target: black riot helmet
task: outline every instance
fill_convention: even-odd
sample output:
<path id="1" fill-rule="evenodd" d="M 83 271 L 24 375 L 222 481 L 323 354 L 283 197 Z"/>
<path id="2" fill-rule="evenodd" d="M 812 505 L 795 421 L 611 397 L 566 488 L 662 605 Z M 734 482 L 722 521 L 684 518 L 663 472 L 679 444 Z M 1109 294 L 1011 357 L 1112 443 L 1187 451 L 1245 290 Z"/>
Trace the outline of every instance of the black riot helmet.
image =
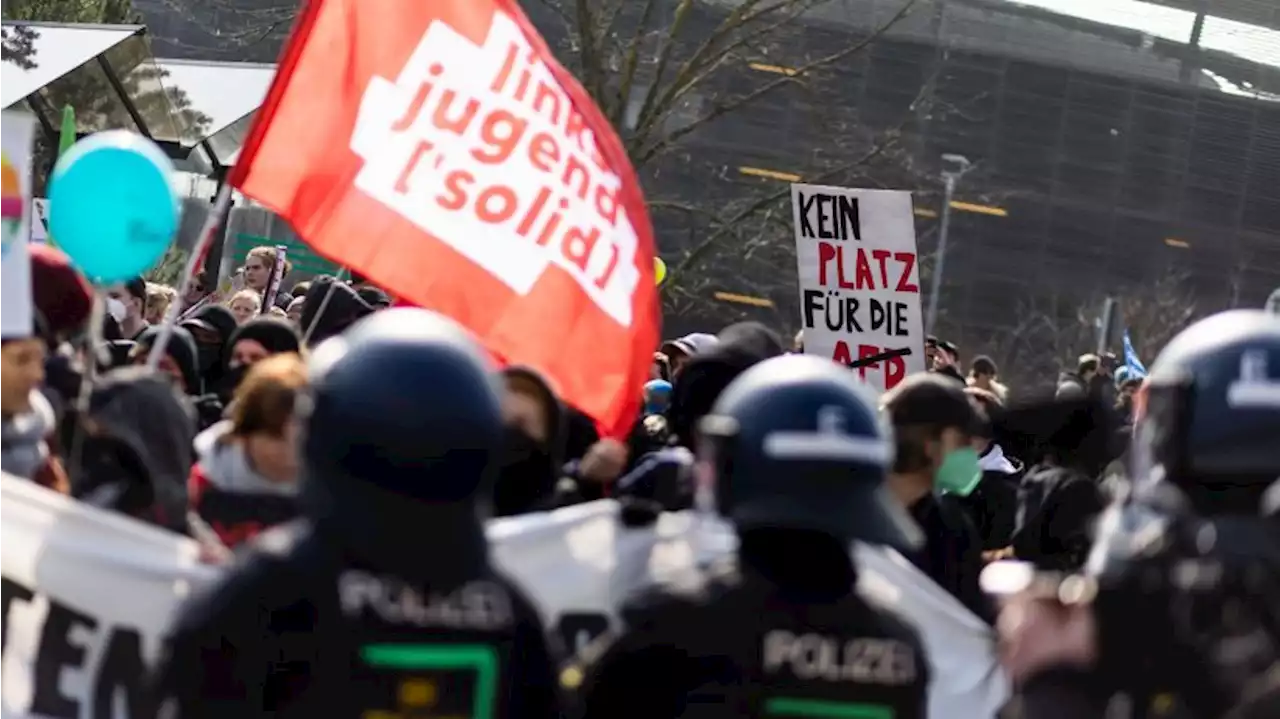
<path id="1" fill-rule="evenodd" d="M 498 380 L 480 349 L 463 328 L 441 315 L 421 309 L 397 308 L 376 313 L 319 346 L 311 357 L 311 407 L 304 423 L 303 461 L 304 493 L 308 512 L 317 519 L 337 524 L 343 536 L 384 538 L 393 542 L 416 539 L 414 553 L 422 555 L 422 533 L 469 532 L 478 544 L 480 520 L 486 516 L 491 480 L 500 462 L 504 434 Z M 449 537 L 451 548 L 458 539 Z"/>
<path id="2" fill-rule="evenodd" d="M 886 469 L 892 460 L 893 444 L 878 416 L 873 397 L 846 368 L 815 356 L 789 355 L 762 361 L 739 376 L 722 392 L 710 414 L 701 421 L 699 453 L 714 469 L 714 493 L 717 510 L 739 529 L 777 528 L 816 531 L 844 540 L 854 539 L 912 550 L 919 544 L 919 531 L 885 487 Z"/>
<path id="3" fill-rule="evenodd" d="M 1135 696 L 1174 691 L 1196 716 L 1221 716 L 1245 694 L 1253 681 L 1280 665 L 1280 528 L 1273 504 L 1280 475 L 1280 318 L 1258 310 L 1235 310 L 1204 319 L 1174 337 L 1154 363 L 1141 394 L 1133 448 L 1135 483 L 1099 518 L 1097 534 L 1081 581 L 1069 594 L 1091 599 L 1098 624 L 1099 674 Z"/>
<path id="4" fill-rule="evenodd" d="M 1256 310 L 1233 310 L 1204 319 L 1179 334 L 1163 350 L 1152 367 L 1144 391 L 1142 415 L 1135 436 L 1136 470 L 1140 478 L 1152 473 L 1175 485 L 1198 514 L 1256 514 L 1262 507 L 1267 490 L 1280 476 L 1280 317 Z"/>

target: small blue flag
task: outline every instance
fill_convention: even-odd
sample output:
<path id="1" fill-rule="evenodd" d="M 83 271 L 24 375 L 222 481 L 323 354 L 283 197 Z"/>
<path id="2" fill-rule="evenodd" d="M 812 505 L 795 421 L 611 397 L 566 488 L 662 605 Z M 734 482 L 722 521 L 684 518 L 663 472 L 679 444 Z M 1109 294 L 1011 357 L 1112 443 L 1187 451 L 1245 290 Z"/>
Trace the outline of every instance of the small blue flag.
<path id="1" fill-rule="evenodd" d="M 1125 367 L 1128 368 L 1130 377 L 1145 377 L 1147 373 L 1145 367 L 1134 348 L 1126 328 L 1123 337 L 1123 346 Z"/>

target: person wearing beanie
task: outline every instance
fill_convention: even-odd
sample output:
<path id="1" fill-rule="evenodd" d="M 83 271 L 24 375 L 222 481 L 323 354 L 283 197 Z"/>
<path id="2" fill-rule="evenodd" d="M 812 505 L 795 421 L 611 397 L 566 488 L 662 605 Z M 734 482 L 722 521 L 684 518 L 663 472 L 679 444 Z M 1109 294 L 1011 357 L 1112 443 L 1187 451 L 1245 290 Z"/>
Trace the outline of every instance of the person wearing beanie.
<path id="1" fill-rule="evenodd" d="M 55 343 L 76 334 L 88 322 L 93 306 L 93 293 L 91 285 L 72 265 L 66 254 L 46 244 L 30 243 L 32 297 L 34 306 L 44 319 L 49 334 Z"/>
<path id="2" fill-rule="evenodd" d="M 718 340 L 716 336 L 708 333 L 690 333 L 678 339 L 665 342 L 660 348 L 660 352 L 666 356 L 669 362 L 671 378 L 673 379 L 693 357 L 706 352 L 716 346 Z"/>
<path id="3" fill-rule="evenodd" d="M 216 391 L 223 402 L 228 403 L 251 367 L 258 362 L 272 355 L 287 353 L 302 354 L 301 341 L 294 327 L 285 320 L 267 316 L 262 316 L 249 321 L 237 328 L 228 340 L 224 351 L 225 369 Z"/>
<path id="4" fill-rule="evenodd" d="M 165 354 L 160 360 L 158 369 L 171 378 L 176 389 L 185 395 L 196 396 L 203 394 L 203 385 L 198 368 L 197 349 L 194 339 L 187 330 L 179 326 L 173 328 L 173 333 L 165 347 Z M 136 339 L 130 357 L 131 365 L 145 365 L 153 347 L 161 332 L 161 328 L 157 326 L 148 326 Z"/>
<path id="5" fill-rule="evenodd" d="M 39 389 L 45 378 L 46 343 L 43 336 L 48 332 L 37 311 L 30 337 L 5 337 L 0 344 L 0 445 L 0 469 L 7 473 L 30 480 L 64 493 L 70 489 L 65 473 L 49 448 L 48 439 L 55 428 L 56 417 L 52 406 Z"/>
<path id="6" fill-rule="evenodd" d="M 506 390 L 503 396 L 503 412 L 506 429 L 503 457 L 493 489 L 493 516 L 508 516 L 548 509 L 554 504 L 564 451 L 566 435 L 566 409 L 547 380 L 532 368 L 513 365 L 501 371 Z"/>
<path id="7" fill-rule="evenodd" d="M 209 304 L 200 308 L 190 317 L 180 322 L 180 326 L 190 331 L 197 346 L 199 367 L 205 389 L 217 387 L 221 378 L 226 362 L 224 355 L 229 339 L 238 326 L 235 317 L 228 308 L 219 304 Z"/>
<path id="8" fill-rule="evenodd" d="M 374 312 L 374 308 L 364 301 L 356 290 L 330 276 L 322 276 L 314 279 L 306 295 L 301 316 L 300 329 L 310 345 L 314 346 L 326 339 L 340 333 L 360 319 Z"/>

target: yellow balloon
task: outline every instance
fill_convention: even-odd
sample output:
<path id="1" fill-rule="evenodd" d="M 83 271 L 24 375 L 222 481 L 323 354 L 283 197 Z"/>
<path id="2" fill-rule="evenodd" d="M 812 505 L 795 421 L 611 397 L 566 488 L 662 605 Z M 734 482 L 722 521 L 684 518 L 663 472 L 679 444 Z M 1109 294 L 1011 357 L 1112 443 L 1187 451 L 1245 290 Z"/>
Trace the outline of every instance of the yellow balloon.
<path id="1" fill-rule="evenodd" d="M 659 257 L 655 257 L 654 264 L 655 284 L 660 285 L 665 281 L 667 274 L 667 267 L 664 261 Z"/>

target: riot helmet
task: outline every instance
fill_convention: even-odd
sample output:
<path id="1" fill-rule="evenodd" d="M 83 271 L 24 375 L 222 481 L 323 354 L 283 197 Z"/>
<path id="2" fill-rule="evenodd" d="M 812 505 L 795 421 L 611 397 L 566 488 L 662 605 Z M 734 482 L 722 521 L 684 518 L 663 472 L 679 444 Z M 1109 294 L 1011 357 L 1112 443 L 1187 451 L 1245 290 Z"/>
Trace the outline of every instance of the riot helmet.
<path id="1" fill-rule="evenodd" d="M 713 474 L 698 491 L 712 491 L 717 510 L 740 530 L 774 528 L 819 532 L 843 540 L 859 540 L 913 550 L 920 542 L 920 532 L 885 486 L 886 470 L 892 460 L 893 445 L 887 428 L 878 417 L 873 394 L 847 369 L 815 356 L 787 355 L 766 360 L 747 370 L 729 385 L 700 424 L 699 459 Z"/>
<path id="2" fill-rule="evenodd" d="M 1280 476 L 1280 317 L 1256 310 L 1234 310 L 1203 319 L 1176 336 L 1155 360 L 1142 393 L 1142 409 L 1135 435 L 1135 470 L 1140 479 L 1153 475 L 1174 484 L 1198 514 L 1255 514 L 1260 510 L 1265 492 Z"/>
<path id="3" fill-rule="evenodd" d="M 500 461 L 504 434 L 498 379 L 481 350 L 463 328 L 441 315 L 417 308 L 395 308 L 376 313 L 320 345 L 311 357 L 311 401 L 303 423 L 303 494 L 309 514 L 341 524 L 343 534 L 407 535 L 440 527 L 457 517 L 459 527 L 476 527 L 487 514 L 491 481 Z"/>

